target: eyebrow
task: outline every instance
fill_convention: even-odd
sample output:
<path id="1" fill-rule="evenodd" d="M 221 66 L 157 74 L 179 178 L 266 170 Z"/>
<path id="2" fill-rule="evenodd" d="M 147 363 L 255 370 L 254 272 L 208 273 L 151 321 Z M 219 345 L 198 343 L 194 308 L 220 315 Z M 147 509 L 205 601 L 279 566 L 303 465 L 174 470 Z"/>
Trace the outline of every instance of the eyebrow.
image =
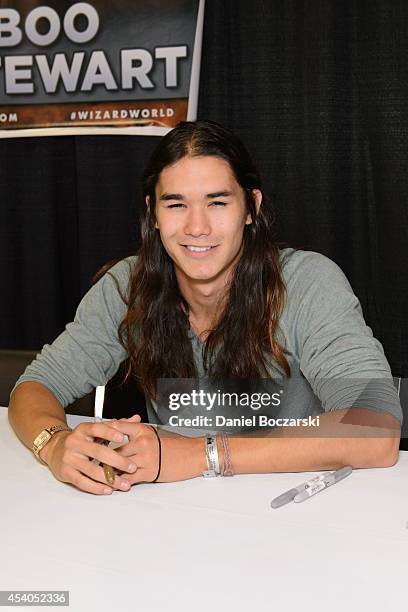
<path id="1" fill-rule="evenodd" d="M 186 198 L 182 194 L 172 193 L 163 193 L 159 199 L 160 201 L 179 200 L 185 200 Z M 221 191 L 208 194 L 207 193 L 205 197 L 209 199 L 213 199 L 219 197 L 228 197 L 233 195 L 232 191 L 225 190 Z"/>

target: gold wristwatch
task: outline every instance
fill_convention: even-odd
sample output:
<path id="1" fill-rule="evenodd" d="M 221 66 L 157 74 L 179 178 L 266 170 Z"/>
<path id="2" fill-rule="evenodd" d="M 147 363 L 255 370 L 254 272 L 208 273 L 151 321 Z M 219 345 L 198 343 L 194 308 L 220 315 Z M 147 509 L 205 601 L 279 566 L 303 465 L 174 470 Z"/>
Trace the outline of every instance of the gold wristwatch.
<path id="1" fill-rule="evenodd" d="M 59 425 L 55 425 L 42 430 L 38 436 L 34 439 L 32 450 L 37 458 L 41 463 L 45 463 L 38 454 L 51 439 L 55 433 L 62 431 L 72 431 L 72 429 L 67 426 Z"/>

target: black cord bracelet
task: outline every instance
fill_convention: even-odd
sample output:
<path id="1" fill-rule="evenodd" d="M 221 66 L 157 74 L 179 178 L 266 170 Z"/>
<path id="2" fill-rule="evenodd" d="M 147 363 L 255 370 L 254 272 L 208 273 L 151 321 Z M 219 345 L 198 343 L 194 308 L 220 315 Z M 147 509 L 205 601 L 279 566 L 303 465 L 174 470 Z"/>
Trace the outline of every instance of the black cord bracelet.
<path id="1" fill-rule="evenodd" d="M 157 474 L 155 478 L 151 483 L 153 483 L 157 482 L 159 477 L 160 477 L 161 467 L 161 442 L 160 437 L 158 433 L 156 428 L 151 426 L 151 428 L 154 432 L 157 438 L 159 450 L 159 455 L 158 470 Z"/>

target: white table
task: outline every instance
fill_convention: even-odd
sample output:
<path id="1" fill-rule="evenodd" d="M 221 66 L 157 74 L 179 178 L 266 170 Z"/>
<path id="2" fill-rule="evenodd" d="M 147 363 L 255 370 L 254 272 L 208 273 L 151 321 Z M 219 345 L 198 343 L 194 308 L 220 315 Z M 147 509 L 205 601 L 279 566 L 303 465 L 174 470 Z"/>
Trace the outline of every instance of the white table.
<path id="1" fill-rule="evenodd" d="M 1 528 L 1 557 L 0 590 L 70 590 L 70 611 L 80 612 L 120 610 L 196 612 L 265 611 L 347 611 L 392 612 L 406 609 L 408 596 L 408 452 L 401 453 L 398 465 L 387 469 L 357 470 L 344 481 L 301 504 L 291 504 L 273 511 L 268 504 L 272 498 L 302 481 L 313 474 L 246 475 L 206 480 L 200 478 L 178 483 L 134 486 L 129 493 L 114 492 L 111 496 L 92 496 L 57 481 L 18 440 L 8 423 L 6 409 L 0 409 L 0 447 L 2 451 L 0 522 Z M 79 422 L 80 417 L 70 417 L 71 424 Z"/>

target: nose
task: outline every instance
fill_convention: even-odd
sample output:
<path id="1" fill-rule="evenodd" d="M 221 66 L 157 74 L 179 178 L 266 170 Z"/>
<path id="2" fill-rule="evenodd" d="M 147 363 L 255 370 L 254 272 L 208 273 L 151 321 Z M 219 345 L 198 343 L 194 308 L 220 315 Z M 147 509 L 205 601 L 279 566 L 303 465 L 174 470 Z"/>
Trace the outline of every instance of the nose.
<path id="1" fill-rule="evenodd" d="M 190 235 L 196 237 L 203 236 L 207 236 L 210 234 L 211 230 L 210 224 L 205 210 L 199 209 L 190 208 L 187 213 L 185 221 L 184 231 L 186 235 Z"/>

